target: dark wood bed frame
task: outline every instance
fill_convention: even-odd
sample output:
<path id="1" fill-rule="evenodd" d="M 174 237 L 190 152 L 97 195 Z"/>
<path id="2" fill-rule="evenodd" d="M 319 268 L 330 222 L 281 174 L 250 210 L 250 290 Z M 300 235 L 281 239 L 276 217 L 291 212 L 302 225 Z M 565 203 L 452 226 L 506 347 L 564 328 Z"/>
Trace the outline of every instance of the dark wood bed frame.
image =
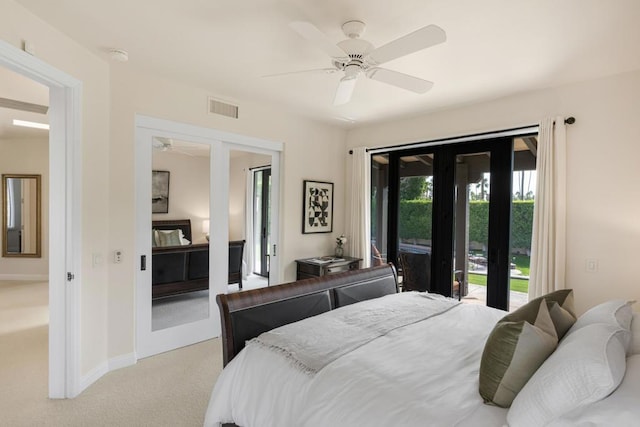
<path id="1" fill-rule="evenodd" d="M 274 328 L 350 304 L 398 292 L 397 274 L 393 264 L 335 274 L 278 285 L 235 293 L 217 295 L 216 300 L 220 309 L 223 351 L 223 365 L 226 366 L 244 346 L 246 341 Z"/>
<path id="2" fill-rule="evenodd" d="M 209 289 L 209 243 L 182 246 L 152 247 L 152 299 Z M 242 290 L 242 260 L 245 241 L 229 241 L 229 284 L 238 283 Z M 187 219 L 180 220 L 157 220 L 152 222 L 152 229 L 163 230 L 181 229 L 185 238 L 192 242 L 191 220 Z"/>

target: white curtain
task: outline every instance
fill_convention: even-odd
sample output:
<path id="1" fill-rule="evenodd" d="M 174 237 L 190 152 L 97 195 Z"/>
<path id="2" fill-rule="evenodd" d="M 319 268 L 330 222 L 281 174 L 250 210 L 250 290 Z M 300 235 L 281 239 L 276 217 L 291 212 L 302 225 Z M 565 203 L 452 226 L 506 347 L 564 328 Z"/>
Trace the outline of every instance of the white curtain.
<path id="1" fill-rule="evenodd" d="M 539 128 L 536 169 L 537 173 L 537 180 L 533 219 L 532 243 L 530 264 L 529 299 L 537 297 L 556 290 L 565 288 L 566 230 L 566 127 L 564 123 L 564 117 L 542 119 Z"/>
<path id="2" fill-rule="evenodd" d="M 370 193 L 371 189 L 370 180 L 370 156 L 365 147 L 353 148 L 353 154 L 350 156 L 351 160 L 351 173 L 350 186 L 351 192 L 349 196 L 348 195 L 350 216 L 347 222 L 348 253 L 354 257 L 363 259 L 362 266 L 366 267 L 370 266 L 371 251 L 370 244 Z"/>

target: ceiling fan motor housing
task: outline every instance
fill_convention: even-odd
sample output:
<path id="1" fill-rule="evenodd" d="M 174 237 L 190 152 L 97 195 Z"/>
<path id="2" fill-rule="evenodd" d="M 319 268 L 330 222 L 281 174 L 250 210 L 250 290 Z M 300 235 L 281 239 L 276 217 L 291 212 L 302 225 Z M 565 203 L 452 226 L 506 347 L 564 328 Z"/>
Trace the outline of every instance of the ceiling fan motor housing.
<path id="1" fill-rule="evenodd" d="M 346 36 L 352 39 L 359 38 L 364 32 L 366 26 L 364 22 L 356 20 L 346 21 L 342 26 L 342 30 Z"/>

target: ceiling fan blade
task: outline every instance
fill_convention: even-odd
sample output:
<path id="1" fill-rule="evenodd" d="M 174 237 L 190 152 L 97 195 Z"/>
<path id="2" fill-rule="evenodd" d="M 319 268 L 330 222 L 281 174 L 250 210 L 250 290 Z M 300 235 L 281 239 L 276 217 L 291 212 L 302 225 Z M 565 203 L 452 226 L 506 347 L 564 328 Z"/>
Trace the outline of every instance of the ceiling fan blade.
<path id="1" fill-rule="evenodd" d="M 443 29 L 435 25 L 429 25 L 381 46 L 369 53 L 367 57 L 367 61 L 375 65 L 379 65 L 392 60 L 418 51 L 444 42 L 446 39 L 446 34 Z"/>
<path id="2" fill-rule="evenodd" d="M 186 155 L 192 157 L 196 156 L 196 155 L 187 151 L 173 148 L 170 151 L 181 154 Z"/>
<path id="3" fill-rule="evenodd" d="M 388 69 L 380 68 L 373 68 L 368 70 L 366 74 L 369 78 L 414 92 L 421 94 L 426 92 L 433 87 L 433 82 L 425 80 L 412 76 Z"/>
<path id="4" fill-rule="evenodd" d="M 302 37 L 312 43 L 318 48 L 322 50 L 330 56 L 334 58 L 343 58 L 348 56 L 345 52 L 334 43 L 323 33 L 311 23 L 304 21 L 295 21 L 289 23 L 289 26 Z"/>
<path id="5" fill-rule="evenodd" d="M 335 95 L 333 104 L 337 106 L 338 105 L 342 105 L 348 103 L 350 100 L 357 80 L 355 76 L 353 77 L 344 77 L 341 79 Z"/>
<path id="6" fill-rule="evenodd" d="M 315 69 L 295 71 L 279 73 L 264 75 L 260 77 L 275 77 L 287 75 L 300 74 L 330 74 L 334 73 L 339 70 L 335 68 L 323 68 L 319 69 Z"/>

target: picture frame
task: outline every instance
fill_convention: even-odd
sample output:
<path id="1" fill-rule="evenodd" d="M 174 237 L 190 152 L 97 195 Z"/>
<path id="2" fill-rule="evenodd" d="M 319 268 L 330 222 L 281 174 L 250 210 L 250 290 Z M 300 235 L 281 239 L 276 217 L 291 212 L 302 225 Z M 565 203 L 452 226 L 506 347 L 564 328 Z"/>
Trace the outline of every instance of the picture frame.
<path id="1" fill-rule="evenodd" d="M 169 213 L 169 194 L 170 172 L 168 171 L 152 170 L 152 213 Z"/>
<path id="2" fill-rule="evenodd" d="M 330 182 L 326 182 L 309 180 L 304 180 L 303 185 L 303 221 L 302 234 L 323 233 L 331 233 L 333 228 L 333 198 L 334 184 Z"/>

